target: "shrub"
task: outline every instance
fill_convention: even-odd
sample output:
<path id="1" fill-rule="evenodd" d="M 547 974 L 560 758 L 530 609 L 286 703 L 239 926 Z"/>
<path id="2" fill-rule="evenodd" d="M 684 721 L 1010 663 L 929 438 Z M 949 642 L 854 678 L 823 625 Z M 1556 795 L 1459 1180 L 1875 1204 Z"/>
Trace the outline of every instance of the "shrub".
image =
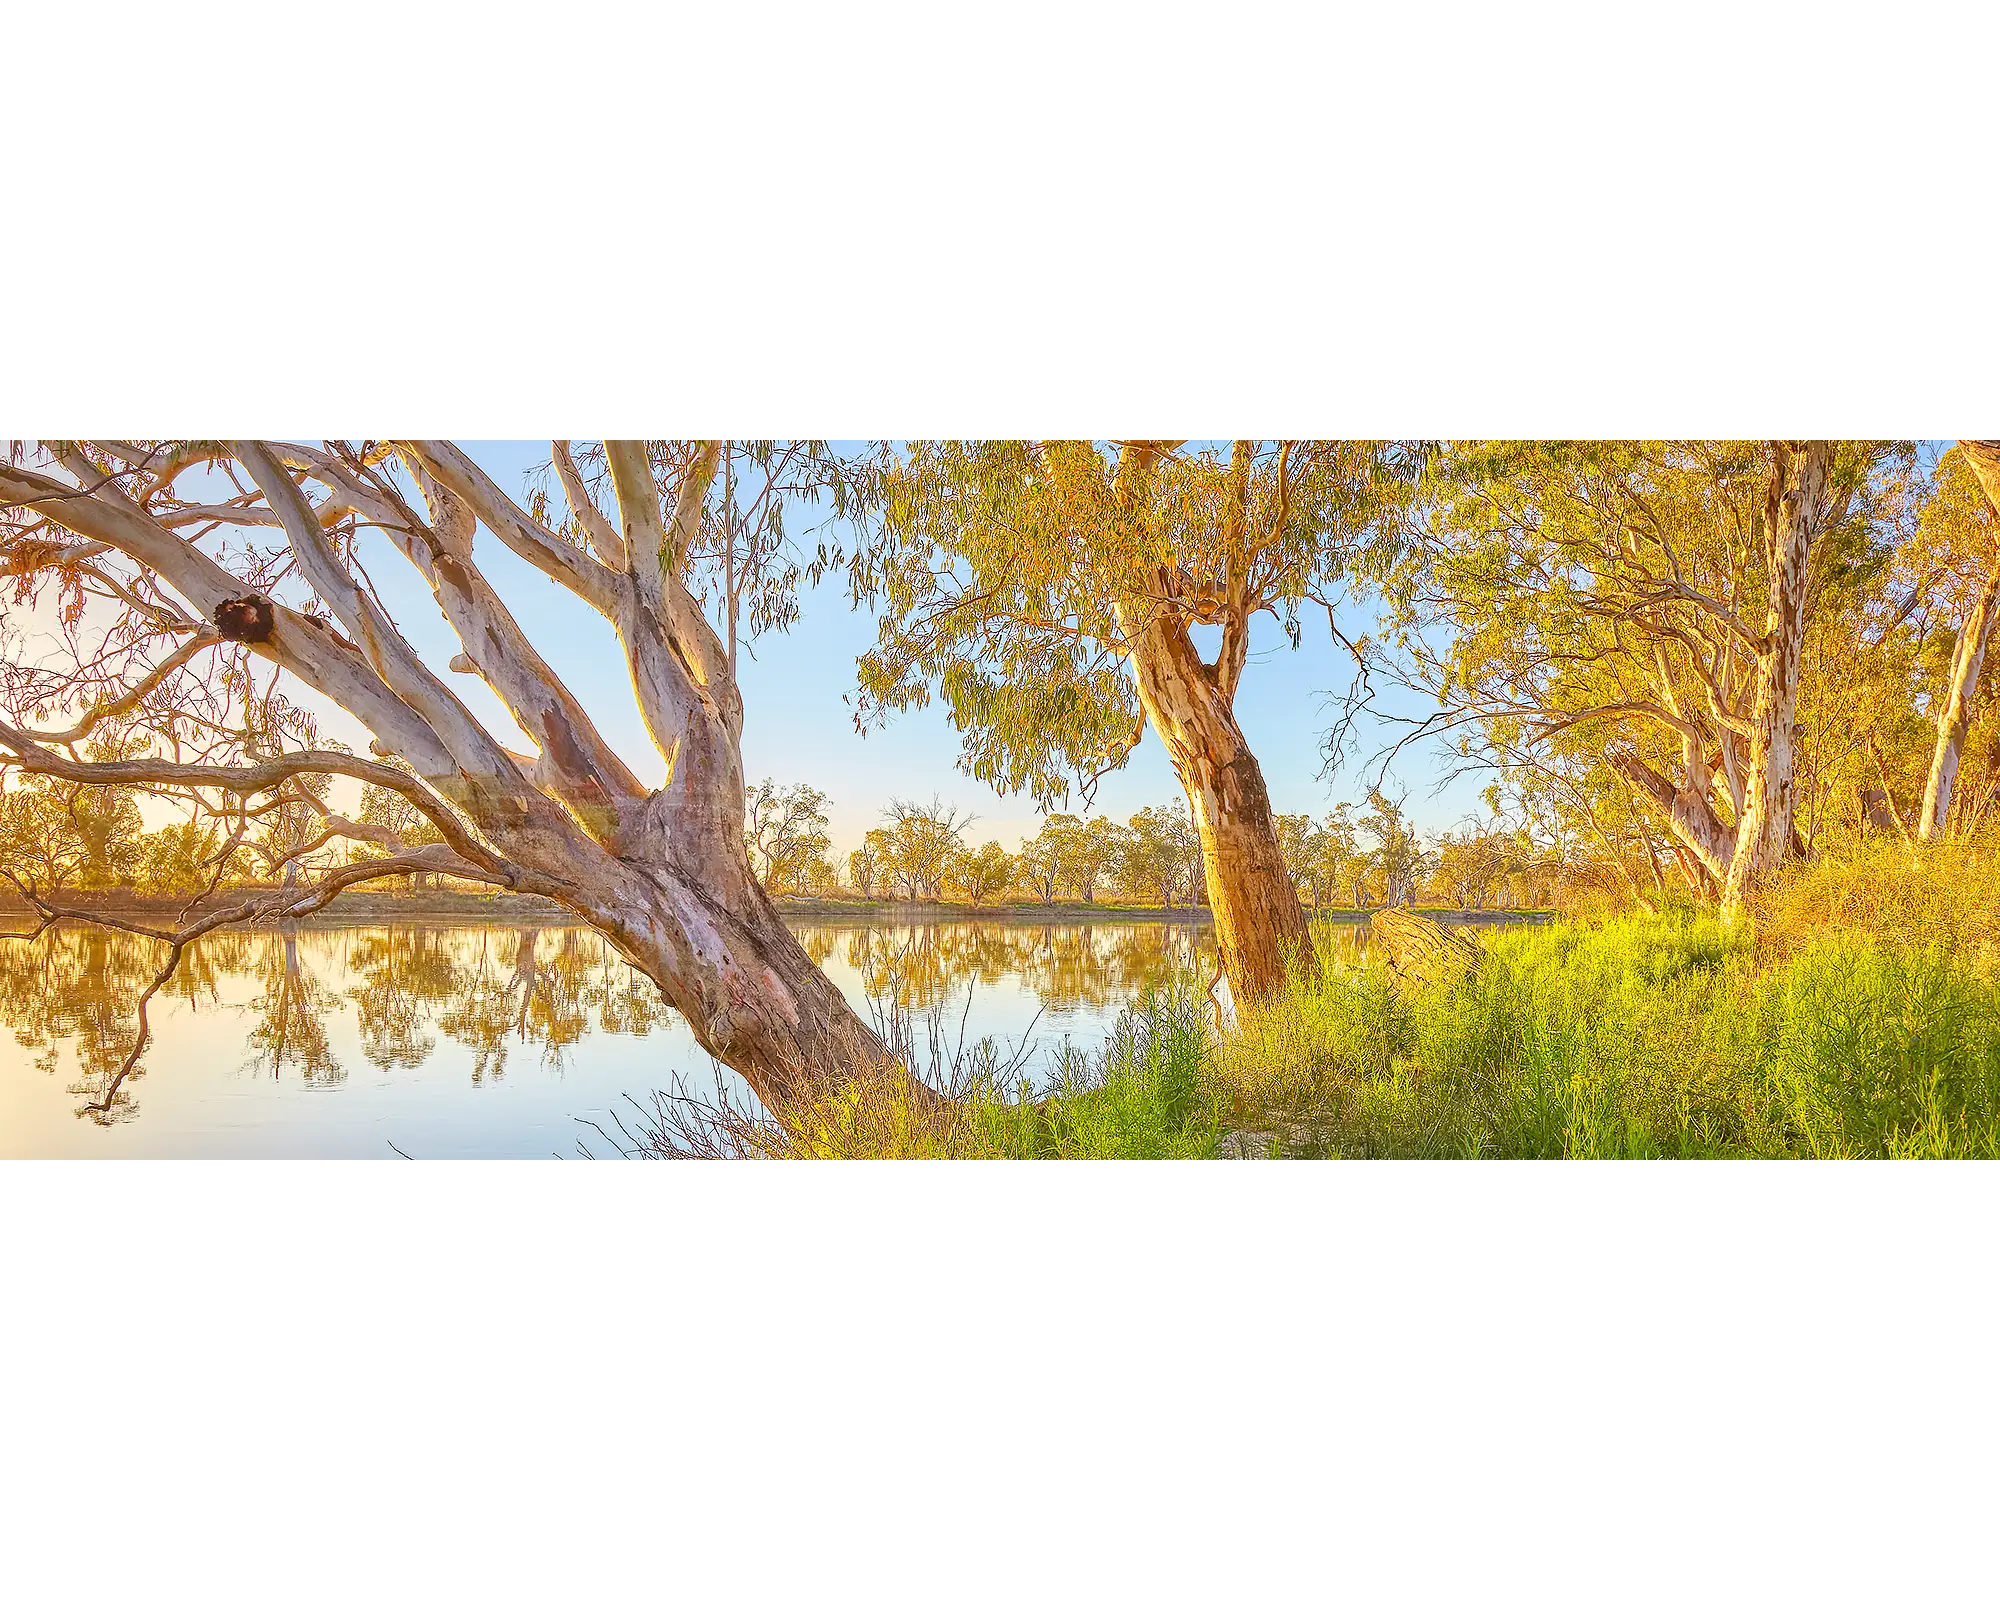
<path id="1" fill-rule="evenodd" d="M 1795 866 L 1754 906 L 1760 944 L 1774 957 L 1794 953 L 1830 931 L 1847 929 L 1899 949 L 1943 948 L 1953 952 L 1956 962 L 1991 975 L 2000 965 L 2000 850 L 1991 843 L 1943 842 L 1914 850 L 1898 844 L 1877 845 L 1843 861 L 1829 858 Z"/>

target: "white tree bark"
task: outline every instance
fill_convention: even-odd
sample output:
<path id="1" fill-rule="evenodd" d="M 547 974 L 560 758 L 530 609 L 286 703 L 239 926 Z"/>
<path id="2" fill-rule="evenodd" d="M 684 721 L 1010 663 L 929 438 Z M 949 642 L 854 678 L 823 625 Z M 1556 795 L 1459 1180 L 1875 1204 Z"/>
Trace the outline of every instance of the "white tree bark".
<path id="1" fill-rule="evenodd" d="M 1952 802 L 1954 788 L 1985 659 L 2000 610 L 2000 531 L 1996 531 L 1993 566 L 1960 630 L 1945 697 L 1936 714 L 1937 734 L 1919 822 L 1919 839 L 1926 843 L 1943 836 Z M 2000 523 L 2000 440 L 1963 440 L 1959 443 L 1982 489 L 1993 517 Z"/>
<path id="2" fill-rule="evenodd" d="M 1834 446 L 1831 441 L 1778 441 L 1766 523 L 1769 541 L 1767 614 L 1758 649 L 1758 677 L 1748 752 L 1749 768 L 1733 854 L 1723 881 L 1721 903 L 1725 919 L 1739 918 L 1747 891 L 1776 872 L 1789 848 L 1795 799 L 1796 713 L 1804 635 L 1809 560 L 1827 518 Z"/>
<path id="3" fill-rule="evenodd" d="M 448 843 L 398 856 L 399 867 L 451 872 L 554 899 L 597 929 L 682 1012 L 698 1041 L 779 1109 L 815 1084 L 896 1068 L 883 1044 L 794 940 L 752 875 L 743 842 L 742 703 L 722 647 L 683 580 L 682 564 L 719 451 L 710 441 L 664 515 L 644 445 L 614 441 L 607 448 L 623 534 L 592 508 L 565 450 L 556 464 L 595 554 L 568 543 L 516 506 L 456 447 L 438 440 L 396 442 L 430 506 L 421 518 L 364 466 L 300 447 L 243 440 L 227 452 L 262 493 L 263 506 L 231 503 L 250 523 L 279 528 L 298 572 L 333 616 L 333 625 L 277 603 L 269 635 L 247 647 L 351 713 L 418 775 L 336 752 L 300 751 L 256 767 L 187 767 L 164 762 L 72 763 L 44 749 L 28 730 L 0 728 L 22 764 L 88 783 L 136 782 L 259 793 L 303 771 L 334 772 L 400 790 L 442 830 Z M 601 613 L 623 645 L 643 722 L 668 767 L 665 783 L 650 792 L 635 779 L 479 572 L 472 557 L 475 517 L 511 550 Z M 190 520 L 181 506 L 157 516 L 79 457 L 75 484 L 0 462 L 0 504 L 23 508 L 150 571 L 189 608 L 183 626 L 247 595 L 244 583 L 174 529 Z M 537 749 L 531 757 L 507 751 L 414 651 L 336 549 L 328 530 L 349 510 L 380 526 L 423 576 L 462 644 L 453 666 L 480 674 Z M 300 490 L 297 474 L 326 486 L 317 507 Z"/>

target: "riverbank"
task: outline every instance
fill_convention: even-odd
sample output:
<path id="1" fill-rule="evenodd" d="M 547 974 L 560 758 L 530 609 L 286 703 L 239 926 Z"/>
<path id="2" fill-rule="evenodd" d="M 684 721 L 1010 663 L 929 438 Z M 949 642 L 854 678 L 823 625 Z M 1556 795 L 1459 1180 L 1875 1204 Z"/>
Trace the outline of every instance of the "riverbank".
<path id="1" fill-rule="evenodd" d="M 984 920 L 1048 923 L 1119 921 L 1210 923 L 1213 919 L 1208 906 L 1168 908 L 1127 903 L 1010 901 L 976 906 L 956 902 L 817 900 L 781 897 L 775 903 L 786 917 L 843 919 L 876 918 L 899 921 Z M 1551 920 L 1554 911 L 1466 910 L 1447 907 L 1422 907 L 1417 914 L 1435 920 L 1471 926 L 1507 926 Z M 1308 910 L 1309 921 L 1342 924 L 1365 924 L 1381 907 Z"/>
<path id="2" fill-rule="evenodd" d="M 1158 907 L 1124 903 L 1011 901 L 981 905 L 949 902 L 780 897 L 774 902 L 783 916 L 795 922 L 868 920 L 900 924 L 975 921 L 1038 925 L 1117 922 L 1208 924 L 1212 919 L 1207 907 Z M 401 893 L 359 890 L 347 893 L 322 910 L 294 920 L 297 926 L 347 926 L 411 921 L 552 926 L 576 922 L 575 913 L 543 897 L 436 890 Z M 98 913 L 148 925 L 173 923 L 187 902 L 183 899 L 113 892 L 59 894 L 52 902 L 59 910 Z M 1465 911 L 1454 908 L 1419 908 L 1419 914 L 1436 920 L 1476 927 L 1502 927 L 1551 920 L 1556 913 L 1545 911 Z M 232 885 L 203 900 L 203 914 L 271 894 L 277 885 Z M 39 915 L 25 900 L 0 896 L 0 920 L 10 927 L 33 926 Z M 1328 909 L 1308 912 L 1311 921 L 1332 924 L 1364 924 L 1378 907 L 1364 910 Z"/>

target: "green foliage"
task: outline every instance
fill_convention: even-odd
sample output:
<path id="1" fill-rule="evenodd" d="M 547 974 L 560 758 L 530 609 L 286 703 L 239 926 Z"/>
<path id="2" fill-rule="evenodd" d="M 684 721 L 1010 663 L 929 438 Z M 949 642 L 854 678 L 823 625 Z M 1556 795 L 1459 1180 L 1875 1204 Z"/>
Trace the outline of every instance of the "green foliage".
<path id="1" fill-rule="evenodd" d="M 132 884 L 140 866 L 143 819 L 132 793 L 114 786 L 87 786 L 30 777 L 11 793 L 0 797 L 0 868 L 18 887 L 41 895 L 65 888 L 104 890 Z"/>
<path id="2" fill-rule="evenodd" d="M 851 888 L 864 899 L 873 898 L 882 880 L 884 835 L 882 830 L 872 830 L 861 845 L 849 853 L 847 867 L 848 881 Z"/>
<path id="3" fill-rule="evenodd" d="M 1074 1052 L 1066 1053 L 1051 1091 L 1038 1101 L 1013 1106 L 989 1101 L 980 1118 L 996 1153 L 1019 1158 L 1090 1159 L 1207 1159 L 1214 1154 L 1221 1134 L 1201 1084 L 1210 1043 L 1197 997 L 1186 993 L 1157 993 L 1126 1013 L 1101 1055 L 1093 1059 Z"/>
<path id="4" fill-rule="evenodd" d="M 1429 878 L 1429 886 L 1439 897 L 1463 907 L 1482 909 L 1516 868 L 1522 842 L 1499 830 L 1468 824 L 1439 838 Z"/>
<path id="5" fill-rule="evenodd" d="M 1733 833 L 1744 802 L 1769 600 L 1770 510 L 1782 453 L 1763 442 L 1679 440 L 1456 442 L 1434 464 L 1429 523 L 1409 544 L 1386 590 L 1404 665 L 1387 667 L 1438 696 L 1437 725 L 1457 730 L 1463 759 L 1496 769 L 1553 836 L 1589 840 L 1615 857 L 1633 856 L 1632 835 L 1666 836 L 1698 817 L 1701 848 Z M 1898 624 L 1883 586 L 1891 555 L 1929 490 L 1918 454 L 1907 442 L 1844 441 L 1835 449 L 1826 526 L 1811 554 L 1810 581 L 1800 593 L 1804 650 L 1800 779 L 1802 833 L 1842 821 L 1872 737 L 1901 723 L 1922 747 L 1920 719 L 1906 717 L 1910 675 L 1892 670 Z M 1815 696 L 1844 676 L 1830 704 Z"/>
<path id="6" fill-rule="evenodd" d="M 139 867 L 143 819 L 136 800 L 124 789 L 106 786 L 80 786 L 66 796 L 65 807 L 82 849 L 82 861 L 77 881 L 80 887 L 96 891 L 130 885 Z"/>
<path id="7" fill-rule="evenodd" d="M 65 806 L 47 785 L 30 782 L 0 797 L 0 869 L 19 890 L 41 896 L 67 886 L 80 873 L 85 857 L 84 847 Z"/>
<path id="8" fill-rule="evenodd" d="M 1280 1130 L 1300 1153 L 1355 1156 L 1646 1157 L 2000 1156 L 2000 983 L 1939 940 L 1840 929 L 1791 952 L 1760 952 L 1748 935 L 1728 932 L 1714 919 L 1686 915 L 1505 932 L 1486 940 L 1488 959 L 1474 978 L 1455 986 L 1398 989 L 1367 964 L 1302 976 L 1219 1050 L 1212 1089 L 1235 1124 Z"/>
<path id="9" fill-rule="evenodd" d="M 146 834 L 142 837 L 137 886 L 146 894 L 161 896 L 187 896 L 201 891 L 207 884 L 214 865 L 209 859 L 217 844 L 214 827 L 189 819 Z"/>
<path id="10" fill-rule="evenodd" d="M 1192 905 L 1202 873 L 1199 841 L 1183 806 L 1144 807 L 1130 819 L 1115 865 L 1121 887 L 1133 897 L 1154 900 L 1164 908 L 1178 900 Z"/>
<path id="11" fill-rule="evenodd" d="M 1956 965 L 1950 953 L 1933 945 L 1912 950 L 1887 949 L 1846 934 L 1806 950 L 1760 991 L 1762 1033 L 1770 1042 L 1764 1075 L 1795 1145 L 1815 1157 L 2000 1157 L 2000 987 Z"/>
<path id="12" fill-rule="evenodd" d="M 1350 803 L 1342 803 L 1318 822 L 1308 815 L 1280 815 L 1276 819 L 1280 850 L 1297 890 L 1316 907 L 1351 899 L 1358 905 L 1362 897 L 1362 881 L 1369 862 L 1360 849 Z"/>
<path id="13" fill-rule="evenodd" d="M 1296 642 L 1301 605 L 1347 584 L 1377 522 L 1407 494 L 1413 470 L 1406 453 L 1382 441 L 1246 441 L 1204 446 L 1168 442 L 918 441 L 882 453 L 877 516 L 849 564 L 853 596 L 881 613 L 879 644 L 858 664 L 864 724 L 942 696 L 963 739 L 962 768 L 1004 793 L 1025 789 L 1046 805 L 1129 754 L 1141 710 L 1124 658 L 1136 632 L 1165 612 L 1184 625 L 1264 609 L 1280 615 Z"/>
<path id="14" fill-rule="evenodd" d="M 1103 815 L 1085 821 L 1069 814 L 1057 813 L 1046 817 L 1037 836 L 1024 847 L 1024 860 L 1031 861 L 1037 884 L 1047 883 L 1046 899 L 1063 889 L 1084 903 L 1094 902 L 1099 882 L 1112 874 L 1126 851 L 1126 830 Z"/>
<path id="15" fill-rule="evenodd" d="M 894 799 L 883 812 L 885 827 L 869 832 L 866 846 L 876 853 L 876 872 L 883 887 L 907 899 L 938 898 L 944 891 L 946 878 L 962 850 L 961 837 L 974 818 L 935 797 L 928 804 Z"/>
<path id="16" fill-rule="evenodd" d="M 989 841 L 976 851 L 961 849 L 950 858 L 944 874 L 945 890 L 976 906 L 997 897 L 1014 883 L 1017 867 L 1016 859 L 997 841 Z"/>
<path id="17" fill-rule="evenodd" d="M 1366 797 L 1367 808 L 1355 830 L 1368 847 L 1365 853 L 1371 870 L 1380 877 L 1386 905 L 1394 906 L 1414 903 L 1419 882 L 1430 861 L 1414 829 L 1405 816 L 1399 800 L 1391 800 L 1379 787 L 1371 788 Z"/>
<path id="18" fill-rule="evenodd" d="M 776 894 L 822 892 L 833 875 L 825 854 L 831 843 L 825 793 L 803 782 L 783 788 L 768 778 L 748 790 L 746 797 L 745 841 L 752 868 L 768 890 Z"/>

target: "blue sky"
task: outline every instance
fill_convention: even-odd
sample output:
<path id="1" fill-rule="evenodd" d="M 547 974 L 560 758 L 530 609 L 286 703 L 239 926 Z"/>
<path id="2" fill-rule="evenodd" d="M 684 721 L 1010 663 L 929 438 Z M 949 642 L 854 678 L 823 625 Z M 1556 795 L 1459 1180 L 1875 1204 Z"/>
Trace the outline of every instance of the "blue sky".
<path id="1" fill-rule="evenodd" d="M 802 594 L 802 621 L 787 634 L 765 634 L 738 662 L 746 708 L 744 755 L 749 777 L 808 782 L 827 792 L 836 850 L 852 848 L 891 798 L 940 796 L 978 814 L 969 838 L 1014 844 L 1039 826 L 1039 815 L 1028 795 L 1001 796 L 957 769 L 960 739 L 940 705 L 899 715 L 885 728 L 858 736 L 852 713 L 856 660 L 875 640 L 875 617 L 852 608 L 837 579 Z M 1332 715 L 1323 698 L 1351 681 L 1352 662 L 1308 616 L 1303 645 L 1294 652 L 1276 620 L 1260 616 L 1253 629 L 1252 659 L 1238 697 L 1238 716 L 1264 769 L 1274 803 L 1281 811 L 1323 812 L 1338 800 L 1359 798 L 1358 782 L 1345 773 L 1330 786 L 1321 778 L 1322 741 Z M 657 779 L 661 767 L 638 719 L 621 654 L 602 620 L 554 584 L 525 566 L 481 531 L 481 564 L 534 639 L 643 778 Z M 412 642 L 441 667 L 455 648 L 430 596 L 406 562 L 381 543 L 370 552 L 370 569 Z M 1118 818 L 1180 795 L 1179 785 L 1157 740 L 1149 732 L 1125 768 L 1100 782 L 1093 809 Z M 1444 826 L 1479 807 L 1479 783 L 1462 779 L 1441 797 L 1430 794 L 1438 771 L 1430 753 L 1406 759 L 1393 774 L 1423 827 Z M 466 450 L 509 492 L 524 496 L 526 475 L 547 461 L 547 441 L 465 442 Z M 453 684 L 518 747 L 521 738 L 477 680 L 455 675 Z M 1343 618 L 1343 627 L 1366 631 L 1373 621 L 1363 608 Z"/>

